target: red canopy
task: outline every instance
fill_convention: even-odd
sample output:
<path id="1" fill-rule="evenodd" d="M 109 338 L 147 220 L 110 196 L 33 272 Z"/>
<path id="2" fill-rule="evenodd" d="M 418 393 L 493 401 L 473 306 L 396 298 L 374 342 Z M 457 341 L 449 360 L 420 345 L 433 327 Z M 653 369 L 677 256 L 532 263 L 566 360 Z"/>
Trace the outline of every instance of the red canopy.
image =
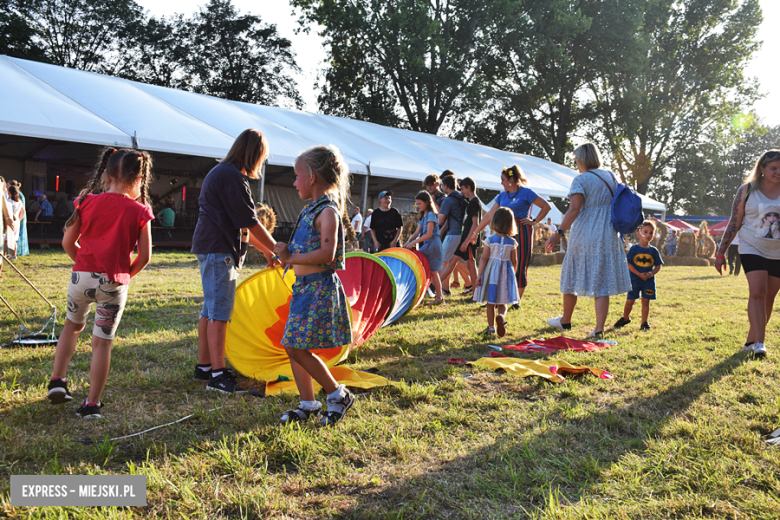
<path id="1" fill-rule="evenodd" d="M 715 224 L 708 228 L 711 235 L 723 235 L 728 224 L 728 220 L 724 220 L 726 221 L 719 222 Z"/>
<path id="2" fill-rule="evenodd" d="M 698 231 L 698 227 L 692 225 L 679 219 L 674 220 L 669 222 L 665 222 L 666 225 L 675 229 L 680 230 Z"/>

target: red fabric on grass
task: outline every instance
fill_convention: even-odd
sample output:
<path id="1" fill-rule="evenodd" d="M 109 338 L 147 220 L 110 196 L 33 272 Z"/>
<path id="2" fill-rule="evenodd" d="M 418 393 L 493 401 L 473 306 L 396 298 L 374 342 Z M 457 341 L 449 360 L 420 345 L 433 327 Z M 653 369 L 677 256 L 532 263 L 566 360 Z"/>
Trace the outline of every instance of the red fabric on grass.
<path id="1" fill-rule="evenodd" d="M 533 353 L 552 353 L 560 351 L 565 351 L 588 352 L 600 350 L 612 346 L 607 343 L 599 343 L 588 341 L 577 340 L 561 336 L 545 340 L 527 340 L 515 345 L 502 345 L 502 349 L 507 349 L 515 351 Z"/>

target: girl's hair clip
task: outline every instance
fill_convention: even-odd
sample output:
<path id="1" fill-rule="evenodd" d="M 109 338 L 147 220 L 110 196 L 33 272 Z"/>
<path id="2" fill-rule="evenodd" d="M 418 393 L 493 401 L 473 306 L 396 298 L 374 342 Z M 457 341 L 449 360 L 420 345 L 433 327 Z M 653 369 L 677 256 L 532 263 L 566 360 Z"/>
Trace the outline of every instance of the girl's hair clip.
<path id="1" fill-rule="evenodd" d="M 334 153 L 329 149 L 329 155 L 330 157 L 334 157 Z"/>

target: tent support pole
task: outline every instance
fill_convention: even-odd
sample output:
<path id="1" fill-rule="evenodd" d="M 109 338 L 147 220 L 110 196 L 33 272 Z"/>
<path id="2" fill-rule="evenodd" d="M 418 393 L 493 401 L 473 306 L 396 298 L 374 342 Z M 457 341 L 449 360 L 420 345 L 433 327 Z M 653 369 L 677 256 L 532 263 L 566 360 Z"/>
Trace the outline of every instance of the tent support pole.
<path id="1" fill-rule="evenodd" d="M 370 163 L 367 167 L 367 173 L 364 179 L 363 187 L 362 192 L 362 213 L 365 217 L 367 210 L 368 187 L 370 175 Z"/>
<path id="2" fill-rule="evenodd" d="M 661 221 L 664 222 L 665 222 L 666 218 L 666 210 L 665 208 L 662 212 L 662 216 Z"/>
<path id="3" fill-rule="evenodd" d="M 260 181 L 258 187 L 258 202 L 262 204 L 264 199 L 265 184 L 266 164 L 265 161 L 262 166 Z"/>

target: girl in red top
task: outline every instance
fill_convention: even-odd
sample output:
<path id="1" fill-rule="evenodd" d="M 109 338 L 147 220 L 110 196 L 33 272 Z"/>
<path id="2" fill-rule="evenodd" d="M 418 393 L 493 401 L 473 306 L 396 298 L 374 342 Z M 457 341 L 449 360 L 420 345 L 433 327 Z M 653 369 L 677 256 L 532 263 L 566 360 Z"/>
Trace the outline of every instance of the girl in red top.
<path id="1" fill-rule="evenodd" d="M 102 418 L 100 396 L 104 389 L 109 371 L 112 343 L 125 306 L 129 281 L 149 263 L 151 255 L 151 222 L 154 216 L 148 205 L 148 187 L 151 181 L 151 158 L 147 153 L 130 150 L 106 149 L 90 183 L 76 202 L 76 210 L 65 225 L 63 247 L 75 263 L 68 290 L 66 322 L 56 348 L 53 375 L 48 387 L 48 398 L 53 405 L 69 402 L 73 399 L 67 387 L 66 372 L 80 335 L 84 329 L 91 304 L 96 303 L 92 340 L 93 359 L 91 364 L 89 393 L 76 414 L 84 418 Z M 137 243 L 138 253 L 135 258 L 130 259 Z"/>

